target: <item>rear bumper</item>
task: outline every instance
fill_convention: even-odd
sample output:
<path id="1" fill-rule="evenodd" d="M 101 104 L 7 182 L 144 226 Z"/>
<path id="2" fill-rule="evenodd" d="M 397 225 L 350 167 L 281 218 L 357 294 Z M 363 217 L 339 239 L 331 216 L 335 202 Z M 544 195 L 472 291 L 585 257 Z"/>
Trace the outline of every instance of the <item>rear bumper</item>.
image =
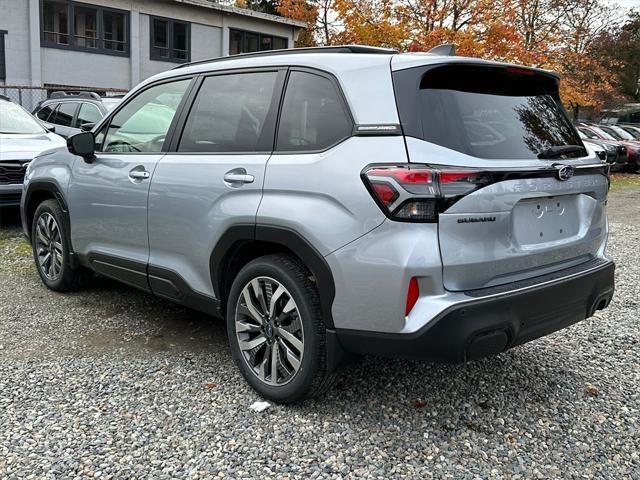
<path id="1" fill-rule="evenodd" d="M 566 327 L 591 316 L 596 310 L 604 308 L 609 304 L 614 292 L 614 262 L 603 260 L 593 268 L 558 278 L 558 274 L 548 278 L 540 278 L 536 284 L 516 287 L 509 291 L 482 291 L 468 292 L 470 299 L 451 306 L 417 332 L 409 334 L 395 334 L 339 329 L 335 333 L 338 343 L 344 350 L 355 353 L 415 358 L 454 363 L 482 358 L 530 341 Z"/>

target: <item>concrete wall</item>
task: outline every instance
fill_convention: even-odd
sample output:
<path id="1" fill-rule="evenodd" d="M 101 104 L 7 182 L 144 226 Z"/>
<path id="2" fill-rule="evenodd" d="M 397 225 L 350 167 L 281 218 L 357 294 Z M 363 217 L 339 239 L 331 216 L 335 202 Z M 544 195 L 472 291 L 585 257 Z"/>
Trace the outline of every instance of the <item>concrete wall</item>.
<path id="1" fill-rule="evenodd" d="M 191 23 L 191 60 L 193 61 L 220 56 L 222 52 L 221 36 L 222 28 L 195 23 Z M 176 67 L 179 63 L 150 60 L 150 16 L 144 14 L 140 14 L 140 39 L 139 43 L 140 59 L 140 81 L 157 73 Z"/>
<path id="2" fill-rule="evenodd" d="M 31 85 L 30 45 L 29 24 L 29 2 L 25 0 L 0 0 L 0 30 L 5 30 L 8 32 L 5 36 L 6 84 Z"/>
<path id="3" fill-rule="evenodd" d="M 97 87 L 130 88 L 151 75 L 176 67 L 176 63 L 150 60 L 150 15 L 185 21 L 191 23 L 191 61 L 200 60 L 229 54 L 229 29 L 234 28 L 270 34 L 287 38 L 289 46 L 293 46 L 294 27 L 269 21 L 259 18 L 217 11 L 209 8 L 177 3 L 169 0 L 83 0 L 83 3 L 122 9 L 130 12 L 130 57 L 125 57 L 53 48 L 40 47 L 40 0 L 0 0 L 0 30 L 7 30 L 5 41 L 7 76 L 6 83 L 28 85 L 57 84 Z"/>

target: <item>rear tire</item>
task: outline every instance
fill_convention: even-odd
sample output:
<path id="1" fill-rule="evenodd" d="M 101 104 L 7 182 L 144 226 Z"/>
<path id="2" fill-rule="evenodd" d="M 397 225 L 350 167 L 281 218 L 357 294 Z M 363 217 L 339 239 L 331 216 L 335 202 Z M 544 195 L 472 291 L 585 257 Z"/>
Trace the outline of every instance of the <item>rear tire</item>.
<path id="1" fill-rule="evenodd" d="M 61 292 L 66 292 L 78 289 L 91 274 L 86 268 L 74 266 L 71 260 L 70 237 L 65 227 L 67 218 L 56 200 L 51 199 L 43 202 L 36 209 L 31 227 L 31 236 L 33 255 L 40 278 L 49 289 Z"/>
<path id="2" fill-rule="evenodd" d="M 331 387 L 336 375 L 327 371 L 326 328 L 322 319 L 318 292 L 307 268 L 297 259 L 289 255 L 277 254 L 261 257 L 247 264 L 235 278 L 228 298 L 226 312 L 227 330 L 233 357 L 247 382 L 262 396 L 277 403 L 291 403 L 319 395 Z"/>

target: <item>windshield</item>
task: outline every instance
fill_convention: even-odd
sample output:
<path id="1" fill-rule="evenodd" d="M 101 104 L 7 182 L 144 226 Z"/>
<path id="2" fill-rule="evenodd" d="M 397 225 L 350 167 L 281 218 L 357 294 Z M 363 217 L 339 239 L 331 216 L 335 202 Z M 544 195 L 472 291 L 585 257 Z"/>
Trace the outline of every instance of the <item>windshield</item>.
<path id="1" fill-rule="evenodd" d="M 38 121 L 30 114 L 20 106 L 11 102 L 0 101 L 0 133 L 5 134 L 37 134 L 46 133 L 46 131 Z"/>
<path id="2" fill-rule="evenodd" d="M 523 69 L 455 65 L 436 68 L 426 72 L 419 83 L 417 102 L 400 104 L 403 127 L 408 123 L 404 119 L 413 116 L 420 125 L 417 136 L 426 141 L 479 158 L 496 159 L 532 159 L 550 148 L 571 145 L 583 146 L 580 138 L 568 119 L 557 98 L 557 82 L 552 78 Z M 584 148 L 563 155 L 574 158 L 586 155 Z M 418 112 L 403 116 L 402 108 L 420 109 Z"/>
<path id="3" fill-rule="evenodd" d="M 601 126 L 599 127 L 598 127 L 601 131 L 605 132 L 615 139 L 618 140 L 623 140 L 625 139 L 620 133 L 609 127 Z"/>
<path id="4" fill-rule="evenodd" d="M 609 127 L 609 130 L 612 130 L 616 132 L 623 139 L 629 140 L 633 140 L 635 138 L 630 133 L 625 130 L 621 128 L 616 126 L 611 126 L 613 127 Z"/>
<path id="5" fill-rule="evenodd" d="M 592 127 L 590 128 L 603 138 L 610 140 L 615 140 L 618 138 L 598 127 Z"/>

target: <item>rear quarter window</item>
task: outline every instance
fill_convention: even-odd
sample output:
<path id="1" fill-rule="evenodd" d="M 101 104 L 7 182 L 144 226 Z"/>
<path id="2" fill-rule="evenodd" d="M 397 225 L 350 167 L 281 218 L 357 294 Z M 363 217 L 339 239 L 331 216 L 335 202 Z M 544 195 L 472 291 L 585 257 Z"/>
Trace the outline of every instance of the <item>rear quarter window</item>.
<path id="1" fill-rule="evenodd" d="M 312 73 L 301 71 L 293 71 L 289 76 L 281 113 L 277 138 L 277 151 L 307 151 L 324 150 L 338 143 L 351 135 L 353 123 L 339 91 L 334 82 L 330 78 Z"/>
<path id="2" fill-rule="evenodd" d="M 511 69 L 503 67 L 485 67 L 461 65 L 435 67 L 426 71 L 418 69 L 405 70 L 394 73 L 394 82 L 400 115 L 405 133 L 435 144 L 479 158 L 494 159 L 531 159 L 547 148 L 564 145 L 582 145 L 576 130 L 571 124 L 559 100 L 557 81 L 552 77 L 522 69 Z M 585 152 L 575 152 L 567 156 L 579 157 Z M 411 79 L 411 75 L 419 76 Z"/>

